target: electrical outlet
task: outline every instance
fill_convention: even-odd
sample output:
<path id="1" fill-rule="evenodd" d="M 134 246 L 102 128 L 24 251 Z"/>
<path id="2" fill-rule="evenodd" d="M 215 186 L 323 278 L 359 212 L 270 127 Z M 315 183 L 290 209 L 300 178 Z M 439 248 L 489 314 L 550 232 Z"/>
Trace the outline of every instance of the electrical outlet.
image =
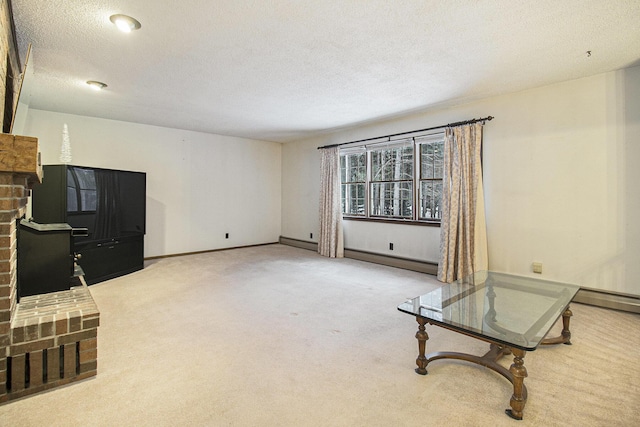
<path id="1" fill-rule="evenodd" d="M 532 266 L 534 274 L 535 273 L 542 274 L 542 263 L 538 262 L 533 262 Z"/>
<path id="2" fill-rule="evenodd" d="M 394 245 L 393 243 L 389 243 L 389 250 L 393 250 L 394 249 Z"/>
<path id="3" fill-rule="evenodd" d="M 228 239 L 229 237 L 229 233 L 226 233 L 225 235 L 225 239 Z"/>
<path id="4" fill-rule="evenodd" d="M 313 233 L 310 233 L 310 238 L 313 239 Z"/>

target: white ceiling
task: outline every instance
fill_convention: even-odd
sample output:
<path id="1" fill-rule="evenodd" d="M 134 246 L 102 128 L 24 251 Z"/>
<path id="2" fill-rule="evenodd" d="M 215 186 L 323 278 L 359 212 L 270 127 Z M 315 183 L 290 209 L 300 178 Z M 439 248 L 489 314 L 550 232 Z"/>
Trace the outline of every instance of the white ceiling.
<path id="1" fill-rule="evenodd" d="M 283 142 L 362 123 L 587 76 L 638 64 L 640 59 L 640 0 L 306 0 L 11 0 L 21 55 L 24 59 L 27 43 L 32 43 L 35 70 L 30 108 L 40 109 L 212 133 Z M 108 18 L 119 12 L 139 19 L 143 28 L 129 34 L 120 33 Z M 109 84 L 101 93 L 88 90 L 86 80 L 98 80 Z"/>

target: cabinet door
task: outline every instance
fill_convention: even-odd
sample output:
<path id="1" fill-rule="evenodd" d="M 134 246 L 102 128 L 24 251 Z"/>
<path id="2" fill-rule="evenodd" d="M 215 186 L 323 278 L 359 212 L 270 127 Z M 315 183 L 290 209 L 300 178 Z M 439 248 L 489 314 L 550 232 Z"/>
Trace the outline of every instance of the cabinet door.
<path id="1" fill-rule="evenodd" d="M 85 279 L 88 284 L 93 284 L 133 272 L 143 268 L 143 256 L 144 248 L 142 235 L 138 236 L 130 237 L 119 239 L 114 239 L 83 245 L 77 245 L 75 251 L 82 255 L 78 262 L 85 274 Z"/>
<path id="2" fill-rule="evenodd" d="M 71 239 L 70 230 L 62 228 L 55 229 L 33 228 L 26 221 L 22 221 L 17 231 L 18 236 L 17 243 L 18 248 L 17 257 L 19 267 L 17 272 L 18 298 L 28 296 L 68 290 L 70 285 L 70 278 L 73 273 L 73 262 L 71 258 Z"/>

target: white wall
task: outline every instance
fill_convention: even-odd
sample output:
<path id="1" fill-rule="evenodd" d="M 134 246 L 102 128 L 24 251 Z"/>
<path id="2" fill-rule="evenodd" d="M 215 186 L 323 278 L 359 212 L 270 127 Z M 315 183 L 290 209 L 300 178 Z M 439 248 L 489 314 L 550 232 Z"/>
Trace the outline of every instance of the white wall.
<path id="1" fill-rule="evenodd" d="M 276 242 L 280 234 L 281 206 L 281 145 L 277 143 L 245 139 L 73 115 L 30 109 L 24 134 L 38 137 L 43 164 L 58 164 L 64 123 L 68 125 L 72 154 L 72 164 L 77 165 L 147 172 L 145 257 L 157 256 L 264 243 Z M 225 240 L 225 233 L 230 233 L 230 238 Z"/>
<path id="2" fill-rule="evenodd" d="M 496 117 L 484 127 L 484 177 L 490 269 L 532 276 L 531 262 L 543 262 L 543 278 L 573 282 L 586 287 L 640 295 L 640 226 L 636 218 L 640 208 L 640 169 L 636 165 L 640 159 L 640 66 L 627 69 L 511 94 L 490 98 L 467 104 L 354 128 L 283 146 L 283 191 L 282 234 L 286 237 L 309 240 L 309 232 L 318 229 L 319 159 L 318 146 L 413 130 L 488 115 Z M 431 227 L 408 226 L 402 231 L 395 225 L 345 221 L 345 247 L 429 261 L 437 260 L 439 230 Z M 394 252 L 388 250 L 388 242 L 394 242 Z"/>

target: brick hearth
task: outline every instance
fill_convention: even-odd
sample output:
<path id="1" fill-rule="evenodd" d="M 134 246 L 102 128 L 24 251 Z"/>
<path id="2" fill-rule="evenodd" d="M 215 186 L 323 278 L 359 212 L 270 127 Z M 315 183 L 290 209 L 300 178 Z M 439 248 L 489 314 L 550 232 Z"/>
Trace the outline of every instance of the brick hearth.
<path id="1" fill-rule="evenodd" d="M 79 277 L 71 289 L 67 291 L 24 297 L 17 303 L 17 253 L 16 226 L 17 220 L 25 215 L 28 192 L 31 185 L 41 180 L 42 171 L 36 138 L 0 134 L 0 403 L 97 375 L 97 329 L 99 325 L 99 312 L 85 283 Z"/>

